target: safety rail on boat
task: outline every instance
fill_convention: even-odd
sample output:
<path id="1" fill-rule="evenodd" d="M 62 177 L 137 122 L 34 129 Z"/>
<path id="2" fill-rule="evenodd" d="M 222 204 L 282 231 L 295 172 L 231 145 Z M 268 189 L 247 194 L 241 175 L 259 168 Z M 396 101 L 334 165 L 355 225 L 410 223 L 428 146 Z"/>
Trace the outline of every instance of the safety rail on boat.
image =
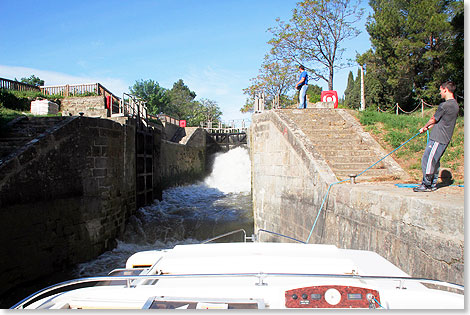
<path id="1" fill-rule="evenodd" d="M 265 273 L 259 272 L 257 273 L 248 273 L 194 274 L 175 274 L 153 275 L 123 276 L 113 276 L 91 277 L 71 280 L 50 286 L 34 293 L 11 307 L 11 309 L 21 309 L 30 304 L 46 296 L 46 294 L 56 290 L 63 289 L 69 286 L 88 283 L 116 281 L 126 281 L 126 287 L 131 289 L 137 287 L 132 285 L 130 281 L 141 280 L 155 280 L 170 279 L 193 278 L 218 278 L 231 277 L 242 278 L 253 277 L 258 279 L 258 284 L 263 284 L 268 277 L 299 277 L 322 278 L 348 279 L 365 280 L 382 280 L 399 281 L 400 285 L 396 289 L 406 289 L 405 282 L 408 281 L 417 282 L 441 286 L 463 291 L 465 286 L 457 284 L 443 281 L 424 278 L 401 277 L 391 276 L 371 276 L 344 274 L 315 274 L 293 273 Z"/>
<path id="2" fill-rule="evenodd" d="M 203 244 L 210 243 L 210 242 L 241 232 L 243 232 L 243 242 L 250 240 L 254 242 L 259 241 L 260 237 L 259 238 L 260 232 L 271 234 L 288 239 L 301 243 L 305 244 L 305 242 L 285 235 L 267 230 L 263 229 L 258 229 L 257 235 L 253 233 L 251 237 L 247 237 L 246 231 L 243 229 L 239 229 L 211 238 L 206 240 L 200 243 Z"/>
<path id="3" fill-rule="evenodd" d="M 241 232 L 243 232 L 243 242 L 247 242 L 245 241 L 250 240 L 254 241 L 254 235 L 251 236 L 253 237 L 247 237 L 246 235 L 246 231 L 243 229 L 240 229 L 236 230 L 220 235 L 217 236 L 206 240 L 202 242 L 201 243 L 201 244 L 205 244 L 231 235 Z"/>

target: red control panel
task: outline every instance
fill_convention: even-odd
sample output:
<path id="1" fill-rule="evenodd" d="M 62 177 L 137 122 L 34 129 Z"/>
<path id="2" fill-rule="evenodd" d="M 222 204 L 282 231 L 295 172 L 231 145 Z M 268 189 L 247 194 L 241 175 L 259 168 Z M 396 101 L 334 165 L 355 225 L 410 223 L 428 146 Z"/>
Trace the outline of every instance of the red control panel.
<path id="1" fill-rule="evenodd" d="M 378 291 L 365 288 L 350 286 L 325 285 L 323 286 L 313 286 L 289 290 L 285 292 L 285 304 L 287 308 L 371 308 L 375 308 L 379 306 L 376 302 L 377 300 L 380 304 L 380 299 Z"/>

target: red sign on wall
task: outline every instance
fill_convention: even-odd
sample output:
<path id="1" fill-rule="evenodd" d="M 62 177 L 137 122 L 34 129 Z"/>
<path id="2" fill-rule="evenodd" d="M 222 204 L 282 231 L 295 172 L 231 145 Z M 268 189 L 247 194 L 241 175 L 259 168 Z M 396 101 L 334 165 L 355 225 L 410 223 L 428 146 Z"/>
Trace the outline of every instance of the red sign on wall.
<path id="1" fill-rule="evenodd" d="M 327 91 L 322 91 L 321 94 L 321 101 L 324 102 L 333 102 L 334 104 L 334 106 L 335 110 L 338 106 L 338 98 L 337 91 L 331 90 Z"/>
<path id="2" fill-rule="evenodd" d="M 186 126 L 186 120 L 180 120 L 179 123 L 179 127 L 185 128 Z"/>

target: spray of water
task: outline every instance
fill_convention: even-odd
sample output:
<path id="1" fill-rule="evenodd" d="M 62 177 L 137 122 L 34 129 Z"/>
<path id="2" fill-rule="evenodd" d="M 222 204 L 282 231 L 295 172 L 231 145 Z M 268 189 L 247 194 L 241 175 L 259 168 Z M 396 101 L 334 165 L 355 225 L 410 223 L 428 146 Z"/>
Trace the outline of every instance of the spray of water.
<path id="1" fill-rule="evenodd" d="M 224 193 L 246 193 L 251 191 L 251 165 L 248 150 L 242 147 L 238 147 L 218 156 L 214 163 L 212 174 L 203 182 L 209 187 L 215 188 Z"/>
<path id="2" fill-rule="evenodd" d="M 215 159 L 212 174 L 202 182 L 190 185 L 171 188 L 164 191 L 162 201 L 155 200 L 153 204 L 139 209 L 134 215 L 130 217 L 124 233 L 114 250 L 106 252 L 93 261 L 78 265 L 73 272 L 76 277 L 105 275 L 111 270 L 124 267 L 126 259 L 137 251 L 171 248 L 178 244 L 198 243 L 202 240 L 244 227 L 248 234 L 252 233 L 253 223 L 251 196 L 251 164 L 247 150 L 240 147 L 219 155 Z"/>

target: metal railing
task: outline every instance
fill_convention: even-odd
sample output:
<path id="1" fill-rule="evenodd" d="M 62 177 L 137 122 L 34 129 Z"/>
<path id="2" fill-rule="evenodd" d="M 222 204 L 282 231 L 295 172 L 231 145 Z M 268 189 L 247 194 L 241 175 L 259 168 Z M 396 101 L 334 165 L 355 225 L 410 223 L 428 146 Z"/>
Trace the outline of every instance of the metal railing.
<path id="1" fill-rule="evenodd" d="M 119 275 L 113 276 L 91 277 L 79 279 L 74 279 L 50 286 L 34 293 L 24 299 L 10 308 L 13 309 L 21 309 L 30 304 L 44 297 L 49 293 L 72 286 L 79 284 L 101 282 L 123 281 L 126 288 L 135 288 L 137 284 L 132 284 L 132 281 L 140 280 L 144 281 L 151 280 L 172 279 L 193 278 L 252 277 L 256 277 L 260 284 L 269 277 L 292 277 L 325 278 L 335 278 L 365 280 L 381 280 L 398 281 L 399 285 L 396 289 L 406 289 L 406 282 L 408 281 L 445 287 L 458 290 L 464 292 L 464 285 L 457 284 L 433 279 L 396 276 L 371 276 L 355 274 L 328 274 L 294 273 L 268 273 L 259 272 L 255 273 L 221 273 L 199 274 L 172 274 L 150 275 Z M 212 241 L 231 235 L 242 232 L 244 237 L 244 243 L 248 239 L 254 242 L 259 241 L 259 232 L 265 232 L 270 233 L 303 243 L 303 242 L 287 236 L 267 230 L 259 229 L 257 235 L 252 235 L 252 237 L 246 237 L 246 231 L 243 229 L 239 229 L 215 237 L 202 242 L 200 244 L 206 244 Z M 118 272 L 129 271 L 132 273 L 136 269 L 119 269 Z M 148 270 L 153 269 L 157 262 Z M 144 270 L 144 268 L 138 268 L 138 270 Z"/>
<path id="2" fill-rule="evenodd" d="M 163 122 L 173 124 L 179 126 L 180 124 L 180 120 L 172 117 L 168 115 L 164 114 L 159 114 L 158 117 L 159 120 Z"/>
<path id="3" fill-rule="evenodd" d="M 222 273 L 200 274 L 175 274 L 153 275 L 123 276 L 111 276 L 93 277 L 70 280 L 51 286 L 34 293 L 11 307 L 11 309 L 21 309 L 30 304 L 44 297 L 49 293 L 56 290 L 62 289 L 79 284 L 101 282 L 126 281 L 126 287 L 131 288 L 137 287 L 131 284 L 131 281 L 142 280 L 180 279 L 185 278 L 193 279 L 196 278 L 240 278 L 253 277 L 258 279 L 261 283 L 269 277 L 280 277 L 327 278 L 344 279 L 367 280 L 378 280 L 399 281 L 399 289 L 406 289 L 406 281 L 423 283 L 441 286 L 458 290 L 464 291 L 463 285 L 425 278 L 419 278 L 392 276 L 371 276 L 351 274 L 317 274 L 295 273 L 266 273 L 258 272 L 256 273 Z"/>
<path id="4" fill-rule="evenodd" d="M 123 96 L 119 104 L 118 114 L 121 114 L 128 117 L 136 118 L 137 122 L 142 127 L 148 127 L 148 112 L 146 102 L 142 99 L 136 96 L 131 94 L 123 93 Z"/>
<path id="5" fill-rule="evenodd" d="M 200 123 L 200 127 L 206 130 L 210 133 L 246 133 L 249 127 L 251 120 L 239 119 L 237 120 L 233 120 L 226 122 L 217 121 L 215 122 L 209 121 Z"/>
<path id="6" fill-rule="evenodd" d="M 247 237 L 246 235 L 246 231 L 243 229 L 239 229 L 234 231 L 233 231 L 208 239 L 202 242 L 201 244 L 206 244 L 213 241 L 224 238 L 224 237 L 228 236 L 242 232 L 243 234 L 243 242 L 245 242 L 248 240 L 246 239 L 253 240 L 255 239 L 252 237 Z"/>

